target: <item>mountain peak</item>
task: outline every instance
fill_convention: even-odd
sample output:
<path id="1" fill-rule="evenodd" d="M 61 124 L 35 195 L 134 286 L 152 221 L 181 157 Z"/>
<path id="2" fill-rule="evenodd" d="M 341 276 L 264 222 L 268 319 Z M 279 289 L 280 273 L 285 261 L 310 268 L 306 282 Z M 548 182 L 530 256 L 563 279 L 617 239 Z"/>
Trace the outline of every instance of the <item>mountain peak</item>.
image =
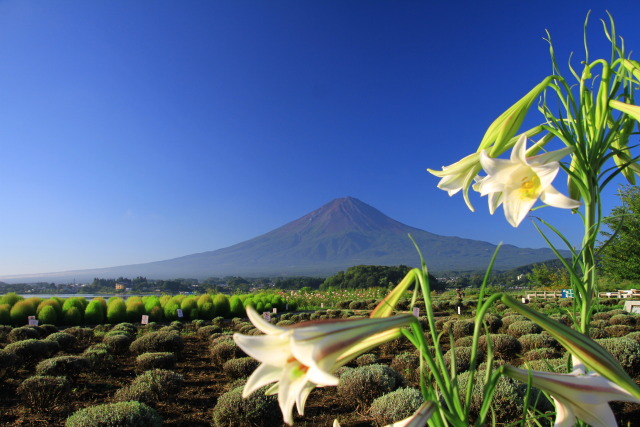
<path id="1" fill-rule="evenodd" d="M 464 271 L 481 270 L 487 267 L 497 246 L 490 243 L 449 236 L 441 236 L 400 223 L 356 198 L 350 196 L 335 199 L 310 213 L 300 218 L 267 233 L 229 247 L 168 260 L 125 266 L 37 275 L 14 276 L 10 279 L 31 277 L 47 281 L 65 278 L 83 280 L 98 277 L 131 277 L 142 276 L 157 279 L 184 277 L 200 278 L 230 275 L 269 276 L 310 275 L 328 275 L 355 265 L 363 264 L 382 265 L 417 265 L 420 260 L 413 244 L 408 237 L 409 233 L 420 248 L 431 271 Z M 511 268 L 555 258 L 549 249 L 523 249 L 505 244 L 501 250 L 494 269 Z"/>
<path id="2" fill-rule="evenodd" d="M 392 229 L 394 230 L 407 227 L 387 216 L 378 210 L 356 198 L 349 196 L 335 199 L 296 221 L 287 225 L 312 229 L 316 232 L 320 232 L 328 234 L 336 234 L 350 232 L 365 232 L 365 233 Z"/>

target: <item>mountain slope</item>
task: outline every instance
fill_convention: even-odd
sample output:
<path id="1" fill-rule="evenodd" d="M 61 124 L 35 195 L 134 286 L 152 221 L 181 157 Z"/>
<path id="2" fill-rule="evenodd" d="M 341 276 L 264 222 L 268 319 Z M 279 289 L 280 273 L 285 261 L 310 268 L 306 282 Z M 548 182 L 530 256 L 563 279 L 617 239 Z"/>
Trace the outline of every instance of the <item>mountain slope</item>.
<path id="1" fill-rule="evenodd" d="M 38 275 L 31 275 L 41 280 L 61 280 L 66 277 L 78 280 L 89 280 L 95 277 L 128 277 L 143 276 L 161 279 L 184 277 L 199 278 L 230 275 L 261 276 L 292 275 L 329 275 L 357 264 L 390 265 L 403 264 L 413 266 L 419 265 L 419 257 L 407 234 L 413 237 L 421 249 L 431 271 L 461 271 L 482 270 L 488 265 L 496 246 L 487 242 L 438 235 L 403 224 L 390 218 L 374 208 L 354 198 L 348 197 L 334 200 L 320 208 L 296 220 L 265 234 L 223 249 L 195 254 L 169 260 L 118 267 Z M 503 244 L 494 269 L 507 269 L 554 258 L 553 253 L 547 249 L 525 249 Z"/>

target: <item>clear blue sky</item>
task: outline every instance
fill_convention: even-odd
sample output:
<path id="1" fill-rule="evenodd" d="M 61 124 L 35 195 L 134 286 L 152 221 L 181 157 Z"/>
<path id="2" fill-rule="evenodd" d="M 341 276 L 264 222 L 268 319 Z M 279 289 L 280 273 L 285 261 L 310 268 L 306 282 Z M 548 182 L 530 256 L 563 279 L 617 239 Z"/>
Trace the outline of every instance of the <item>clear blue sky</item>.
<path id="1" fill-rule="evenodd" d="M 0 10 L 0 275 L 46 272 L 120 265 L 160 260 L 229 246 L 279 227 L 338 197 L 355 196 L 395 219 L 430 232 L 528 247 L 544 247 L 544 243 L 528 220 L 515 230 L 507 224 L 501 211 L 490 217 L 484 199 L 474 198 L 476 213 L 469 212 L 460 196 L 449 198 L 426 169 L 449 164 L 474 151 L 489 122 L 551 72 L 545 28 L 551 32 L 560 62 L 566 64 L 571 50 L 582 59 L 582 24 L 590 8 L 592 55 L 607 55 L 599 19 L 606 17 L 602 1 L 299 1 L 56 1 L 2 0 Z M 629 48 L 640 49 L 640 1 L 606 1 Z M 579 242 L 580 222 L 567 211 L 546 210 L 543 215 L 564 229 L 574 242 Z M 616 205 L 615 184 L 605 209 Z"/>

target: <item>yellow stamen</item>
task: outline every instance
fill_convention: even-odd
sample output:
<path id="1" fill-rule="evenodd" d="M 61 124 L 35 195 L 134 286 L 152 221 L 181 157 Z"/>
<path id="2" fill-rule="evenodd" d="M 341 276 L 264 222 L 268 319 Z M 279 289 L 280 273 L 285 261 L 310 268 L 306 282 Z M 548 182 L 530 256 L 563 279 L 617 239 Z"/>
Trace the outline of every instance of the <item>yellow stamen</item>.
<path id="1" fill-rule="evenodd" d="M 528 199 L 537 198 L 539 194 L 540 181 L 537 175 L 533 175 L 531 176 L 524 176 L 521 181 L 520 194 L 521 199 Z"/>

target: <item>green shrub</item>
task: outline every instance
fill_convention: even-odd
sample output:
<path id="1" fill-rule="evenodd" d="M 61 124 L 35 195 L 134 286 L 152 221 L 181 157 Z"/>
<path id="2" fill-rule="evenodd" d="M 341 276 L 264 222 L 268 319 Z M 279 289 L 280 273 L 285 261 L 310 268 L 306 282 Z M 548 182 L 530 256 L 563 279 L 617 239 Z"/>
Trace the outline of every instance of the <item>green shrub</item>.
<path id="1" fill-rule="evenodd" d="M 17 393 L 20 397 L 24 407 L 28 408 L 36 412 L 44 412 L 53 411 L 65 406 L 70 390 L 70 384 L 67 378 L 59 376 L 45 376 L 37 375 L 26 379 L 17 387 Z"/>
<path id="2" fill-rule="evenodd" d="M 539 371 L 552 372 L 567 373 L 567 360 L 560 358 L 554 358 L 552 359 L 542 359 L 527 361 L 523 359 L 523 362 L 519 365 L 523 369 L 530 369 Z"/>
<path id="3" fill-rule="evenodd" d="M 635 326 L 636 322 L 634 317 L 630 315 L 626 314 L 618 314 L 611 316 L 609 319 L 609 324 L 612 325 L 622 325 Z"/>
<path id="4" fill-rule="evenodd" d="M 177 320 L 178 318 L 177 310 L 181 308 L 177 302 L 170 302 L 165 305 L 163 310 L 164 316 L 165 319 L 170 321 Z"/>
<path id="5" fill-rule="evenodd" d="M 85 309 L 84 315 L 84 319 L 85 323 L 90 324 L 100 324 L 104 322 L 105 318 L 105 312 L 103 306 L 101 302 L 96 300 L 91 300 Z"/>
<path id="6" fill-rule="evenodd" d="M 556 348 L 543 347 L 539 348 L 535 348 L 525 352 L 522 356 L 523 359 L 529 361 L 535 360 L 550 359 L 556 359 L 562 357 L 562 354 Z"/>
<path id="7" fill-rule="evenodd" d="M 455 362 L 456 372 L 458 373 L 466 371 L 470 368 L 472 347 L 454 347 L 455 355 Z M 452 351 L 451 349 L 445 353 L 444 358 L 445 363 L 449 369 L 451 365 Z M 481 350 L 477 350 L 477 354 L 476 367 L 484 361 L 484 354 Z"/>
<path id="8" fill-rule="evenodd" d="M 630 333 L 634 331 L 634 329 L 632 326 L 620 324 L 616 324 L 618 325 L 613 325 L 605 327 L 604 330 L 611 337 L 623 337 Z"/>
<path id="9" fill-rule="evenodd" d="M 593 339 L 598 339 L 609 338 L 611 337 L 609 333 L 606 330 L 594 327 L 589 329 L 589 336 Z"/>
<path id="10" fill-rule="evenodd" d="M 149 353 L 144 353 L 136 357 L 136 367 L 139 372 L 155 369 L 172 369 L 176 366 L 177 359 L 175 354 L 171 352 L 151 352 Z"/>
<path id="11" fill-rule="evenodd" d="M 637 332 L 632 332 L 626 335 L 625 338 L 633 340 L 639 343 L 640 345 L 640 331 L 635 331 Z"/>
<path id="12" fill-rule="evenodd" d="M 226 318 L 230 317 L 230 305 L 229 300 L 226 295 L 222 294 L 216 294 L 213 299 L 214 311 L 216 316 L 220 316 Z"/>
<path id="13" fill-rule="evenodd" d="M 127 320 L 126 315 L 126 305 L 123 299 L 118 297 L 119 298 L 110 299 L 108 303 L 106 316 L 109 323 L 118 323 L 123 322 Z"/>
<path id="14" fill-rule="evenodd" d="M 84 351 L 82 355 L 89 361 L 90 366 L 92 370 L 102 370 L 109 369 L 114 366 L 116 361 L 114 357 L 110 352 L 108 348 L 103 344 L 97 344 L 88 348 Z"/>
<path id="15" fill-rule="evenodd" d="M 390 367 L 402 375 L 409 385 L 418 385 L 420 380 L 420 365 L 419 358 L 416 354 L 408 353 L 401 353 L 403 354 L 396 355 L 391 362 Z"/>
<path id="16" fill-rule="evenodd" d="M 357 366 L 365 366 L 379 363 L 378 357 L 375 354 L 371 353 L 365 353 L 367 354 L 363 354 L 354 360 Z"/>
<path id="17" fill-rule="evenodd" d="M 36 316 L 40 323 L 47 324 L 53 324 L 51 325 L 57 324 L 59 317 L 58 311 L 51 305 L 47 305 L 42 308 Z"/>
<path id="18" fill-rule="evenodd" d="M 82 310 L 74 306 L 73 306 L 64 312 L 64 316 L 63 320 L 64 324 L 72 326 L 78 325 L 82 323 Z"/>
<path id="19" fill-rule="evenodd" d="M 76 297 L 72 297 L 64 300 L 62 307 L 62 312 L 67 312 L 70 308 L 75 307 L 82 313 L 85 311 L 86 306 L 85 302 L 87 301 L 83 298 Z"/>
<path id="20" fill-rule="evenodd" d="M 202 319 L 209 320 L 213 319 L 215 316 L 215 310 L 214 306 L 212 302 L 205 302 L 199 310 L 200 316 Z"/>
<path id="21" fill-rule="evenodd" d="M 26 325 L 28 322 L 28 316 L 35 316 L 36 311 L 30 301 L 23 300 L 15 303 L 11 308 L 10 313 L 11 323 L 14 325 Z"/>
<path id="22" fill-rule="evenodd" d="M 633 378 L 640 376 L 640 344 L 633 340 L 625 338 L 608 338 L 604 339 L 598 339 L 595 341 L 615 357 L 627 373 Z"/>
<path id="23" fill-rule="evenodd" d="M 213 301 L 210 294 L 201 294 L 197 299 L 197 308 L 201 310 L 202 310 L 203 306 L 208 303 L 212 305 Z"/>
<path id="24" fill-rule="evenodd" d="M 21 296 L 14 292 L 10 292 L 0 297 L 0 304 L 7 304 L 10 306 L 12 306 L 19 301 L 25 300 L 23 299 L 25 298 Z"/>
<path id="25" fill-rule="evenodd" d="M 142 403 L 134 401 L 128 402 L 124 402 L 104 404 L 90 407 L 77 411 L 68 418 L 66 422 L 66 427 L 162 427 L 162 419 L 158 413 L 152 408 Z"/>
<path id="26" fill-rule="evenodd" d="M 110 330 L 110 332 L 124 332 L 132 338 L 135 337 L 135 336 L 137 332 L 137 328 L 131 323 L 127 322 L 123 322 L 113 326 Z"/>
<path id="27" fill-rule="evenodd" d="M 374 399 L 392 391 L 404 385 L 404 380 L 400 374 L 390 367 L 382 364 L 376 364 L 355 368 L 346 372 L 341 377 L 337 388 L 338 394 L 346 402 L 351 402 L 356 403 L 358 407 L 363 408 L 372 403 Z"/>
<path id="28" fill-rule="evenodd" d="M 14 355 L 18 366 L 22 366 L 29 367 L 34 365 L 39 361 L 49 356 L 52 352 L 52 347 L 44 341 L 33 339 L 24 340 L 9 344 L 5 347 L 4 352 Z"/>
<path id="29" fill-rule="evenodd" d="M 504 360 L 509 360 L 515 357 L 520 353 L 522 348 L 520 343 L 514 336 L 506 334 L 491 334 L 489 335 L 494 357 Z M 479 338 L 479 347 L 486 355 L 487 351 L 487 336 L 484 335 Z"/>
<path id="30" fill-rule="evenodd" d="M 179 391 L 183 381 L 183 376 L 171 370 L 159 369 L 154 369 L 146 371 L 134 379 L 131 384 L 117 391 L 114 396 L 115 401 L 136 401 L 146 403 L 155 403 L 165 400 Z"/>
<path id="31" fill-rule="evenodd" d="M 36 365 L 36 374 L 44 376 L 61 376 L 74 377 L 89 370 L 91 366 L 89 361 L 87 358 L 80 356 L 59 356 L 43 360 Z"/>
<path id="32" fill-rule="evenodd" d="M 182 309 L 185 316 L 187 318 L 192 310 L 198 310 L 198 307 L 197 300 L 192 296 L 186 298 L 181 302 L 180 307 Z M 190 319 L 192 319 L 191 317 L 188 317 Z"/>
<path id="33" fill-rule="evenodd" d="M 230 316 L 244 317 L 246 312 L 242 302 L 239 296 L 235 295 L 230 297 L 229 301 L 230 311 Z"/>
<path id="34" fill-rule="evenodd" d="M 251 357 L 241 357 L 227 360 L 222 366 L 222 370 L 228 377 L 232 379 L 245 378 L 251 375 L 255 369 L 259 366 L 259 362 Z"/>
<path id="35" fill-rule="evenodd" d="M 77 327 L 72 327 L 64 330 L 64 332 L 72 335 L 76 338 L 76 342 L 79 347 L 84 348 L 88 346 L 94 341 L 95 337 L 93 329 L 89 328 Z"/>
<path id="36" fill-rule="evenodd" d="M 524 335 L 533 334 L 537 334 L 543 331 L 541 327 L 535 323 L 529 320 L 523 321 L 516 321 L 510 324 L 507 329 L 508 334 L 518 338 Z"/>
<path id="37" fill-rule="evenodd" d="M 65 351 L 69 351 L 73 349 L 76 344 L 77 340 L 74 336 L 68 333 L 64 332 L 57 332 L 50 335 L 43 340 L 48 341 L 53 341 L 57 342 L 61 350 Z"/>
<path id="38" fill-rule="evenodd" d="M 222 332 L 222 328 L 220 326 L 214 325 L 207 325 L 209 326 L 204 326 L 198 329 L 198 330 L 197 334 L 202 338 L 208 338 L 213 334 Z"/>
<path id="39" fill-rule="evenodd" d="M 214 365 L 221 368 L 227 360 L 247 356 L 244 353 L 231 338 L 225 338 L 211 343 L 209 347 L 211 359 Z"/>
<path id="40" fill-rule="evenodd" d="M 517 321 L 528 321 L 530 320 L 526 317 L 522 315 L 517 314 L 513 314 L 511 315 L 505 315 L 502 319 L 502 329 L 506 331 L 509 326 L 513 323 Z"/>
<path id="41" fill-rule="evenodd" d="M 192 327 L 196 330 L 200 329 L 202 327 L 206 326 L 206 324 L 205 320 L 201 319 L 194 319 L 192 322 Z"/>
<path id="42" fill-rule="evenodd" d="M 132 343 L 132 340 L 130 336 L 123 332 L 119 332 L 118 334 L 114 335 L 105 336 L 103 339 L 103 343 L 107 345 L 111 351 L 115 354 L 122 354 L 126 353 Z"/>
<path id="43" fill-rule="evenodd" d="M 394 422 L 402 420 L 409 417 L 421 406 L 424 401 L 422 395 L 418 390 L 411 388 L 400 388 L 375 399 L 372 404 L 369 412 L 375 423 L 380 426 L 392 424 Z"/>
<path id="44" fill-rule="evenodd" d="M 20 327 L 14 328 L 8 333 L 7 338 L 10 343 L 12 343 L 29 339 L 39 339 L 40 335 L 36 329 L 30 326 L 22 326 Z"/>
<path id="45" fill-rule="evenodd" d="M 472 346 L 473 341 L 473 337 L 471 336 L 465 336 L 458 339 L 456 339 L 454 343 L 455 347 L 468 347 Z"/>
<path id="46" fill-rule="evenodd" d="M 407 342 L 405 338 L 396 338 L 398 339 L 391 340 L 384 343 L 379 346 L 379 349 L 382 355 L 395 355 L 401 353 Z"/>
<path id="47" fill-rule="evenodd" d="M 245 322 L 246 323 L 239 324 L 238 327 L 238 331 L 242 334 L 249 334 L 249 332 L 255 328 L 251 323 Z"/>
<path id="48" fill-rule="evenodd" d="M 7 304 L 0 304 L 0 324 L 3 325 L 7 325 L 11 324 L 11 320 L 10 311 L 11 307 Z"/>
<path id="49" fill-rule="evenodd" d="M 139 323 L 141 320 L 143 314 L 144 316 L 147 312 L 144 304 L 141 298 L 137 297 L 129 297 L 126 301 L 126 312 L 125 317 L 128 322 L 134 322 Z"/>
<path id="50" fill-rule="evenodd" d="M 238 387 L 221 395 L 218 400 L 213 410 L 213 426 L 218 427 L 234 427 L 241 426 L 264 427 L 269 427 L 282 424 L 283 422 L 276 395 L 264 395 L 268 387 L 264 387 L 258 390 L 245 399 L 242 396 L 243 387 Z"/>
<path id="51" fill-rule="evenodd" d="M 502 376 L 497 382 L 492 402 L 492 408 L 494 408 L 497 422 L 502 424 L 518 421 L 522 416 L 524 408 L 524 399 L 527 389 L 527 385 L 505 376 Z M 472 417 L 476 418 L 485 398 L 483 391 L 485 374 L 484 370 L 478 370 L 474 378 L 475 379 L 472 391 L 470 406 Z M 458 375 L 458 386 L 463 403 L 469 378 L 469 371 Z M 539 399 L 537 409 L 542 411 L 551 410 L 552 406 L 546 398 L 542 397 Z M 531 402 L 535 402 L 537 396 L 542 394 L 537 389 L 533 388 L 531 392 Z"/>
<path id="52" fill-rule="evenodd" d="M 4 351 L 0 349 L 0 380 L 4 378 L 9 372 L 11 372 L 16 364 L 17 359 L 15 355 Z"/>
<path id="53" fill-rule="evenodd" d="M 178 354 L 184 349 L 184 339 L 176 332 L 171 332 L 157 331 L 155 332 L 151 332 L 141 336 L 131 343 L 130 349 L 133 353 L 140 354 L 148 352 L 172 352 Z"/>
<path id="54" fill-rule="evenodd" d="M 519 337 L 518 340 L 520 343 L 522 348 L 522 352 L 526 352 L 534 349 L 551 347 L 552 348 L 560 349 L 561 347 L 557 340 L 550 335 L 544 334 L 535 333 L 533 334 L 526 334 Z"/>
<path id="55" fill-rule="evenodd" d="M 486 323 L 490 333 L 498 333 L 498 332 L 503 325 L 502 319 L 498 315 L 494 314 L 486 314 L 484 317 L 484 322 Z"/>
<path id="56" fill-rule="evenodd" d="M 451 330 L 452 334 L 453 332 L 454 340 L 465 336 L 469 336 L 473 335 L 474 327 L 475 324 L 473 320 L 458 320 L 452 323 Z"/>
<path id="57" fill-rule="evenodd" d="M 59 331 L 58 327 L 52 324 L 45 323 L 41 323 L 38 327 L 39 328 L 39 332 L 43 338 L 55 333 L 59 332 Z"/>
<path id="58" fill-rule="evenodd" d="M 608 322 L 609 319 L 615 314 L 610 311 L 604 311 L 602 312 L 598 312 L 593 314 L 591 318 L 593 319 L 591 320 L 604 320 Z"/>
<path id="59" fill-rule="evenodd" d="M 290 326 L 295 324 L 296 323 L 292 320 L 283 319 L 281 318 L 282 319 L 275 324 L 278 326 Z"/>

